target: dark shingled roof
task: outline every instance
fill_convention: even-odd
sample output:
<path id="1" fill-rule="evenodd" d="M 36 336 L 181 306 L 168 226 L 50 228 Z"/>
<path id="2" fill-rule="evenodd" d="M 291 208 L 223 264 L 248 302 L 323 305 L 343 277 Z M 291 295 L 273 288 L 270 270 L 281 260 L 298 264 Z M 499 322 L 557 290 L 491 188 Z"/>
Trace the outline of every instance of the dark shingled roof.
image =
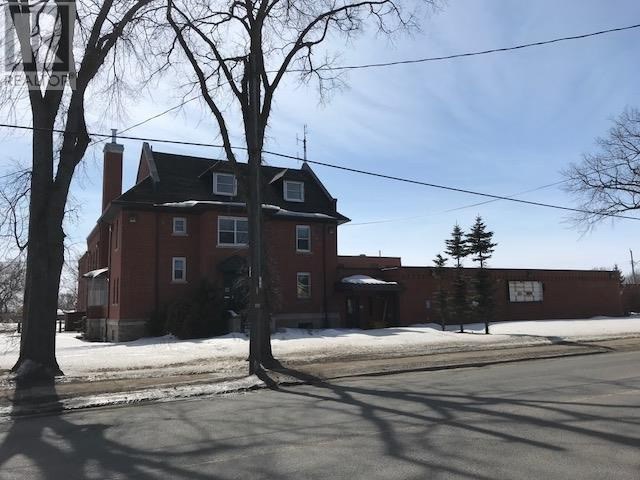
<path id="1" fill-rule="evenodd" d="M 154 151 L 152 155 L 158 174 L 158 183 L 150 175 L 116 199 L 113 203 L 123 205 L 156 205 L 189 201 L 246 202 L 239 190 L 237 196 L 232 197 L 213 194 L 213 172 L 232 172 L 232 167 L 227 161 L 173 154 Z M 282 167 L 262 166 L 263 204 L 275 205 L 287 211 L 328 215 L 335 218 L 341 223 L 349 220 L 336 211 L 336 203 L 317 178 L 309 166 L 305 164 L 301 169 L 287 169 Z M 299 181 L 304 182 L 304 202 L 295 202 L 285 201 L 283 195 L 283 184 L 285 180 Z M 240 168 L 246 171 L 248 164 L 241 163 Z M 142 161 L 146 161 L 143 156 Z"/>

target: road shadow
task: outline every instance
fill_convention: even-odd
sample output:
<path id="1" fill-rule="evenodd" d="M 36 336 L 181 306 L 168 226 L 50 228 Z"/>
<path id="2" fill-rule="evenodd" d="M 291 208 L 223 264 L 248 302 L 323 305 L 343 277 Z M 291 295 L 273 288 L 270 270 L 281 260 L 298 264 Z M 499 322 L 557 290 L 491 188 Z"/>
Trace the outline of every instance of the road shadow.
<path id="1" fill-rule="evenodd" d="M 459 429 L 463 435 L 489 438 L 500 442 L 520 444 L 528 449 L 544 452 L 564 452 L 567 444 L 554 441 L 572 434 L 588 442 L 608 443 L 612 448 L 640 448 L 640 437 L 626 434 L 615 426 L 640 425 L 640 421 L 635 413 L 636 406 L 623 406 L 606 403 L 552 400 L 455 392 L 420 391 L 390 388 L 374 389 L 355 385 L 351 382 L 329 381 L 277 362 L 269 371 L 262 372 L 260 376 L 269 387 L 281 393 L 314 401 L 314 406 L 331 411 L 341 410 L 344 405 L 355 408 L 356 415 L 375 427 L 379 439 L 383 442 L 386 455 L 397 460 L 414 464 L 434 474 L 492 480 L 492 478 L 454 467 L 448 460 L 464 458 L 465 452 L 452 452 L 441 448 L 438 443 L 425 437 L 420 438 L 421 446 L 436 454 L 428 462 L 409 454 L 406 443 L 401 440 L 403 425 L 432 425 Z M 284 376 L 317 388 L 297 388 L 291 381 L 288 385 L 277 382 Z M 543 439 L 529 437 L 529 427 L 546 433 Z M 607 432 L 593 425 L 600 422 L 610 422 L 613 426 Z M 609 411 L 607 415 L 585 412 L 593 407 Z M 471 416 L 478 417 L 478 421 L 467 421 Z M 508 428 L 515 425 L 523 428 Z"/>
<path id="2" fill-rule="evenodd" d="M 63 478 L 129 478 L 144 479 L 159 478 L 192 479 L 215 479 L 220 477 L 211 473 L 204 474 L 176 466 L 171 460 L 177 456 L 184 458 L 212 455 L 225 450 L 224 445 L 211 442 L 193 449 L 183 449 L 179 452 L 158 451 L 151 442 L 146 449 L 133 447 L 116 438 L 109 438 L 107 432 L 114 426 L 103 423 L 74 423 L 63 412 L 63 404 L 57 394 L 54 380 L 35 384 L 16 383 L 14 409 L 35 408 L 30 391 L 34 388 L 40 389 L 41 395 L 46 389 L 47 405 L 47 414 L 18 417 L 12 420 L 6 433 L 0 430 L 0 438 L 5 437 L 0 444 L 0 478 L 32 478 L 33 472 L 37 471 L 37 478 L 56 480 Z M 57 407 L 58 413 L 51 413 Z M 194 423 L 193 428 L 200 427 Z"/>
<path id="3" fill-rule="evenodd" d="M 532 457 L 569 454 L 567 440 L 602 444 L 616 452 L 640 445 L 630 425 L 637 431 L 639 420 L 634 406 L 579 400 L 563 401 L 551 395 L 537 395 L 540 389 L 504 391 L 497 393 L 469 392 L 449 382 L 441 389 L 436 381 L 425 381 L 422 388 L 402 383 L 401 376 L 392 376 L 370 388 L 363 380 L 332 382 L 276 362 L 258 375 L 276 393 L 258 392 L 221 401 L 217 398 L 154 405 L 150 408 L 140 408 L 135 428 L 144 428 L 148 443 L 132 440 L 127 429 L 120 429 L 134 409 L 110 409 L 111 414 L 98 415 L 95 409 L 69 415 L 63 414 L 16 419 L 7 429 L 0 427 L 0 478 L 27 478 L 25 472 L 38 471 L 37 477 L 49 480 L 64 478 L 170 478 L 174 479 L 259 478 L 296 479 L 329 477 L 309 476 L 302 470 L 284 470 L 282 459 L 295 456 L 303 446 L 329 450 L 337 443 L 347 457 L 356 454 L 361 443 L 379 446 L 377 453 L 387 463 L 408 465 L 424 473 L 411 478 L 457 477 L 490 480 L 497 478 L 481 473 L 491 468 L 471 470 L 470 464 L 479 461 L 470 450 L 452 449 L 445 441 L 451 429 L 456 430 L 456 438 L 470 438 L 502 445 L 517 444 L 531 452 Z M 63 406 L 53 383 L 40 387 L 49 389 L 49 398 Z M 165 431 L 168 419 L 188 428 L 180 432 Z M 328 468 L 341 460 L 329 457 L 319 468 Z M 16 405 L 29 400 L 21 391 L 16 396 Z M 176 436 L 171 442 L 158 442 L 158 436 Z M 286 384 L 287 380 L 311 385 L 303 387 Z M 538 470 L 530 472 L 529 478 L 543 478 Z M 529 434 L 531 430 L 543 432 L 543 436 Z M 611 427 L 602 428 L 602 421 L 611 423 Z M 371 443 L 361 441 L 369 435 Z"/>

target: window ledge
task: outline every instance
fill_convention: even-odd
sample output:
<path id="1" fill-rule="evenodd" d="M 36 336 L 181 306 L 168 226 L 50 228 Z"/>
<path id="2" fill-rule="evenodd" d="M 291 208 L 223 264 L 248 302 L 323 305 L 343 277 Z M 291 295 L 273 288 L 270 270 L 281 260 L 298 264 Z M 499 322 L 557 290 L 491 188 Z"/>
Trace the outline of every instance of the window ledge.
<path id="1" fill-rule="evenodd" d="M 217 243 L 216 248 L 226 248 L 241 249 L 245 249 L 249 248 L 249 245 L 245 244 L 218 244 Z"/>
<path id="2" fill-rule="evenodd" d="M 170 282 L 171 284 L 180 285 L 186 284 L 189 283 L 185 280 L 173 280 Z"/>
<path id="3" fill-rule="evenodd" d="M 173 231 L 172 236 L 177 237 L 187 237 L 189 236 L 188 233 L 178 233 L 174 232 Z"/>
<path id="4" fill-rule="evenodd" d="M 312 255 L 313 252 L 310 250 L 296 250 L 297 255 L 298 254 L 305 255 Z"/>

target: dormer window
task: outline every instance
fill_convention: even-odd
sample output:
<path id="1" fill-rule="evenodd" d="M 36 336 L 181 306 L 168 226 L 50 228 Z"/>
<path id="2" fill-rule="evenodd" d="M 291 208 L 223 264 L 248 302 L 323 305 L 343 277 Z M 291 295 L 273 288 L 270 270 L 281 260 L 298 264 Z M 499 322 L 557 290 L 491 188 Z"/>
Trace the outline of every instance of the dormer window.
<path id="1" fill-rule="evenodd" d="M 237 183 L 234 175 L 226 173 L 214 173 L 214 177 L 213 186 L 214 194 L 220 195 L 233 196 L 237 196 Z"/>
<path id="2" fill-rule="evenodd" d="M 304 183 L 295 181 L 284 181 L 284 198 L 286 201 L 299 202 L 304 202 Z"/>

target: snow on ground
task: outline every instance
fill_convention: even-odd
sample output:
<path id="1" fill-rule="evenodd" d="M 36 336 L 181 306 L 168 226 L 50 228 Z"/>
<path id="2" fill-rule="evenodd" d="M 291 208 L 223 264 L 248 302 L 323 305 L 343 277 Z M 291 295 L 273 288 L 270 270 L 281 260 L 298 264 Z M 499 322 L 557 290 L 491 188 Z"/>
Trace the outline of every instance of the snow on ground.
<path id="1" fill-rule="evenodd" d="M 491 333 L 509 335 L 529 335 L 551 337 L 557 337 L 561 339 L 573 339 L 599 337 L 604 337 L 634 333 L 640 333 L 640 315 L 634 315 L 630 317 L 616 318 L 598 317 L 586 320 L 558 320 L 515 322 L 502 322 L 491 325 L 490 329 Z M 484 333 L 484 325 L 476 324 L 464 328 L 474 331 Z"/>
<path id="2" fill-rule="evenodd" d="M 443 333 L 438 325 L 430 324 L 372 330 L 327 329 L 319 330 L 285 329 L 274 334 L 271 339 L 274 353 L 278 358 L 300 362 L 323 360 L 338 360 L 342 358 L 385 355 L 396 356 L 452 350 L 504 347 L 526 344 L 543 344 L 566 339 L 573 340 L 603 338 L 627 335 L 640 335 L 640 316 L 620 318 L 598 318 L 586 320 L 554 320 L 503 322 L 491 325 L 491 335 L 483 335 L 484 326 L 480 324 L 465 325 L 466 334 L 455 333 L 457 327 L 451 326 Z M 66 332 L 57 335 L 57 358 L 69 381 L 74 377 L 106 378 L 140 376 L 155 376 L 151 369 L 159 376 L 183 373 L 214 372 L 224 374 L 245 371 L 248 352 L 248 337 L 242 334 L 230 334 L 216 338 L 193 340 L 178 340 L 171 336 L 141 339 L 136 341 L 116 344 L 87 342 L 77 338 L 78 334 Z M 17 359 L 19 347 L 19 334 L 0 332 L 0 370 L 9 370 Z"/>
<path id="3" fill-rule="evenodd" d="M 16 323 L 0 323 L 0 333 L 8 333 L 15 332 L 17 329 L 18 324 Z"/>

